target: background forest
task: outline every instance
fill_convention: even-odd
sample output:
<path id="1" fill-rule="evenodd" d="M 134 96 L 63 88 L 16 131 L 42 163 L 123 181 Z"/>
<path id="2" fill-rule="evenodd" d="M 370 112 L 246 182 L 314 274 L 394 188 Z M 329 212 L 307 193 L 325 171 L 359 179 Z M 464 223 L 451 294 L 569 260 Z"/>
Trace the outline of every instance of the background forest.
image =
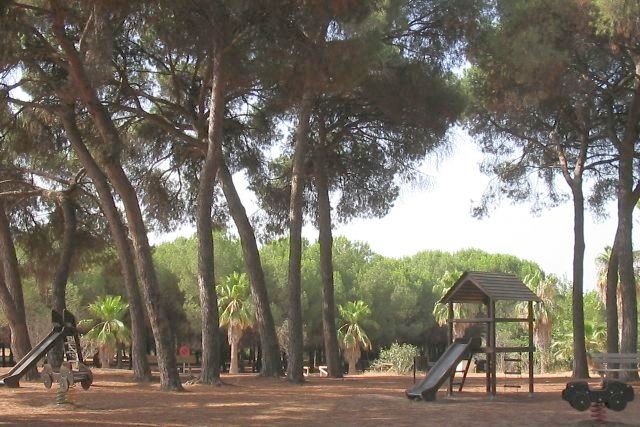
<path id="1" fill-rule="evenodd" d="M 503 254 L 491 254 L 474 248 L 454 253 L 427 251 L 401 259 L 388 258 L 373 253 L 366 244 L 339 237 L 334 240 L 334 279 L 337 305 L 344 305 L 347 301 L 362 300 L 371 308 L 371 315 L 361 323 L 373 345 L 370 351 L 363 355 L 364 367 L 374 361 L 382 350 L 396 343 L 411 344 L 432 360 L 438 357 L 447 345 L 447 332 L 442 322 L 446 317 L 446 307 L 441 307 L 438 314 L 437 301 L 464 271 L 497 271 L 515 274 L 534 290 L 538 288 L 544 273 L 536 263 Z M 161 244 L 154 249 L 154 260 L 158 271 L 163 303 L 167 307 L 176 345 L 188 344 L 194 352 L 200 349 L 200 313 L 197 280 L 197 244 L 195 236 Z M 71 274 L 67 287 L 67 307 L 80 318 L 89 318 L 88 305 L 103 295 L 120 295 L 123 285 L 115 254 L 109 249 L 85 264 L 81 271 Z M 566 370 L 571 368 L 572 352 L 571 295 L 570 284 L 552 276 L 545 279 L 551 286 L 544 302 L 544 316 L 549 316 L 550 342 L 543 348 L 538 347 L 537 358 L 550 358 L 546 370 Z M 304 344 L 307 362 L 322 362 L 321 285 L 318 243 L 304 242 L 302 303 L 304 312 Z M 272 308 L 276 325 L 282 329 L 286 318 L 287 256 L 288 242 L 284 238 L 264 244 L 261 251 L 269 295 L 273 296 Z M 33 276 L 24 280 L 28 323 L 33 336 L 43 336 L 50 330 L 49 308 L 44 302 L 48 299 Z M 216 272 L 222 278 L 244 270 L 240 241 L 228 233 L 220 231 L 214 234 Z M 605 326 L 604 305 L 597 290 L 585 294 L 585 316 L 588 352 L 604 351 Z M 526 333 L 524 328 L 511 325 L 498 334 L 501 345 L 525 345 Z M 250 327 L 244 334 L 241 347 L 249 359 L 249 350 L 256 351 L 259 344 L 256 329 Z M 506 307 L 506 312 L 518 313 L 518 307 Z M 154 344 L 149 341 L 149 351 Z"/>

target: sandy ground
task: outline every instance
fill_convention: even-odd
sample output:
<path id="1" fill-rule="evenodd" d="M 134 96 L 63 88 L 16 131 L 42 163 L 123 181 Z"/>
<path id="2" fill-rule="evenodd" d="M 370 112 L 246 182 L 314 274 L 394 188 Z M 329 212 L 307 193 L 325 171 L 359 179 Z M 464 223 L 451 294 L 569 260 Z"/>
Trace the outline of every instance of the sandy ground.
<path id="1" fill-rule="evenodd" d="M 19 389 L 0 387 L 0 425 L 111 425 L 156 426 L 252 425 L 401 426 L 429 425 L 446 426 L 541 426 L 592 425 L 589 411 L 579 413 L 559 396 L 569 378 L 560 375 L 536 377 L 536 393 L 529 398 L 524 378 L 521 391 L 503 388 L 499 377 L 498 396 L 491 400 L 484 391 L 484 375 L 471 373 L 463 392 L 447 397 L 444 387 L 435 402 L 410 401 L 403 392 L 414 383 L 412 376 L 363 375 L 334 380 L 311 375 L 305 385 L 293 385 L 282 379 L 263 379 L 250 374 L 223 375 L 224 386 L 185 385 L 186 392 L 161 392 L 158 383 L 138 384 L 131 382 L 131 372 L 111 369 L 94 369 L 94 384 L 87 392 L 75 385 L 68 394 L 69 404 L 56 404 L 57 384 L 47 391 L 41 383 L 22 382 Z M 621 412 L 607 411 L 607 420 L 614 425 L 640 425 L 640 396 Z M 592 387 L 597 387 L 597 380 L 592 380 Z M 637 394 L 640 384 L 633 384 Z M 0 374 L 9 370 L 0 367 Z"/>

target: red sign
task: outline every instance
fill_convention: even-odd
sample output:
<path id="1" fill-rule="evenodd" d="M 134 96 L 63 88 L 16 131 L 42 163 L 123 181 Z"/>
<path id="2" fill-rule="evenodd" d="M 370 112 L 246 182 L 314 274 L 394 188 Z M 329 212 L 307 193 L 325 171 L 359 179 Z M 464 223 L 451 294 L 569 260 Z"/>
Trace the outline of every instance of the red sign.
<path id="1" fill-rule="evenodd" d="M 190 355 L 190 350 L 189 346 L 185 345 L 182 345 L 179 349 L 179 355 L 183 357 L 189 357 Z"/>

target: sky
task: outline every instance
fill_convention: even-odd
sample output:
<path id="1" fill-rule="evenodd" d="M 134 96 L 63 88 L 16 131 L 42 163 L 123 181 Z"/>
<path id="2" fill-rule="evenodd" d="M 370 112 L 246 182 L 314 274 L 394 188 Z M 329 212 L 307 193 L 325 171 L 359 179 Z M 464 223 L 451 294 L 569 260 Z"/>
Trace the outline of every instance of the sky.
<path id="1" fill-rule="evenodd" d="M 449 156 L 426 159 L 419 169 L 427 179 L 427 186 L 405 185 L 393 208 L 383 219 L 357 219 L 334 228 L 334 235 L 368 243 L 374 252 L 389 257 L 404 257 L 426 250 L 440 250 L 454 252 L 462 249 L 475 248 L 488 252 L 507 254 L 538 263 L 546 273 L 552 273 L 571 282 L 572 276 L 573 240 L 573 212 L 571 202 L 546 210 L 539 214 L 532 214 L 530 203 L 513 204 L 506 199 L 493 209 L 488 217 L 476 219 L 471 216 L 471 209 L 480 199 L 491 179 L 479 171 L 482 154 L 469 135 L 459 129 L 453 133 L 451 150 Z M 585 290 L 595 289 L 597 275 L 596 257 L 608 246 L 612 245 L 616 227 L 616 205 L 612 202 L 608 207 L 608 219 L 595 219 L 589 211 L 585 215 Z M 257 209 L 253 195 L 246 189 L 238 188 L 249 215 Z M 178 235 L 193 234 L 194 228 L 188 227 L 176 232 L 151 238 L 154 243 L 170 240 Z M 312 226 L 304 226 L 303 235 L 311 241 L 317 241 L 317 232 Z M 638 224 L 634 224 L 634 243 L 638 236 Z M 239 188 L 242 181 L 234 177 Z"/>
<path id="2" fill-rule="evenodd" d="M 471 138 L 462 131 L 455 132 L 451 156 L 437 161 L 425 161 L 420 170 L 429 177 L 429 185 L 425 188 L 405 187 L 394 207 L 386 217 L 379 219 L 359 219 L 337 228 L 333 234 L 367 242 L 376 253 L 391 257 L 400 257 L 414 254 L 420 251 L 434 249 L 454 252 L 462 249 L 475 248 L 492 253 L 508 254 L 538 263 L 546 273 L 553 273 L 570 281 L 572 277 L 573 241 L 573 208 L 570 202 L 537 214 L 531 214 L 531 205 L 527 202 L 515 205 L 506 199 L 493 209 L 488 217 L 476 219 L 471 216 L 471 209 L 480 200 L 491 178 L 479 171 L 482 154 Z M 611 246 L 616 228 L 616 215 L 615 202 L 607 206 L 608 219 L 595 219 L 589 211 L 585 215 L 585 290 L 595 289 L 597 277 L 596 258 L 606 246 Z M 634 241 L 636 241 L 638 225 L 634 223 Z"/>

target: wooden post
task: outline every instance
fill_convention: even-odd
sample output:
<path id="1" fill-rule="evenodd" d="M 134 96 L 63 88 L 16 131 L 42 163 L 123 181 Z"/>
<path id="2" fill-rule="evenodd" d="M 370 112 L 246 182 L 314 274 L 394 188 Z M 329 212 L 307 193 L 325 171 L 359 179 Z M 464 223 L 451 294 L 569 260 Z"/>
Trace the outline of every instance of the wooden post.
<path id="1" fill-rule="evenodd" d="M 529 348 L 530 346 L 529 355 L 529 394 L 532 398 L 534 391 L 534 351 L 533 353 L 534 341 L 533 337 L 534 331 L 533 301 L 528 301 L 528 319 L 529 341 Z"/>
<path id="2" fill-rule="evenodd" d="M 491 350 L 490 352 L 491 344 L 491 338 L 492 322 L 491 317 L 492 315 L 491 310 L 491 306 L 490 302 L 487 302 L 487 315 L 490 320 L 486 324 L 486 337 L 485 350 L 486 362 L 485 366 L 486 386 L 486 392 L 489 393 L 491 392 L 491 362 L 490 358 Z"/>
<path id="3" fill-rule="evenodd" d="M 448 344 L 450 345 L 454 340 L 454 329 L 453 322 L 454 314 L 453 303 L 449 302 L 448 305 L 448 320 L 449 318 L 448 327 Z"/>
<path id="4" fill-rule="evenodd" d="M 449 301 L 448 306 L 448 337 L 449 345 L 453 344 L 454 338 L 454 329 L 453 322 L 454 314 L 453 303 Z M 447 395 L 452 397 L 453 389 L 453 383 L 455 372 L 455 366 L 453 371 L 449 378 Z"/>
<path id="5" fill-rule="evenodd" d="M 490 314 L 489 316 L 491 320 L 490 323 L 490 347 L 491 355 L 490 353 L 491 363 L 490 373 L 491 379 L 491 397 L 495 397 L 496 393 L 497 381 L 496 368 L 497 370 L 496 337 L 496 312 L 495 301 L 492 299 L 490 299 L 489 308 Z"/>

